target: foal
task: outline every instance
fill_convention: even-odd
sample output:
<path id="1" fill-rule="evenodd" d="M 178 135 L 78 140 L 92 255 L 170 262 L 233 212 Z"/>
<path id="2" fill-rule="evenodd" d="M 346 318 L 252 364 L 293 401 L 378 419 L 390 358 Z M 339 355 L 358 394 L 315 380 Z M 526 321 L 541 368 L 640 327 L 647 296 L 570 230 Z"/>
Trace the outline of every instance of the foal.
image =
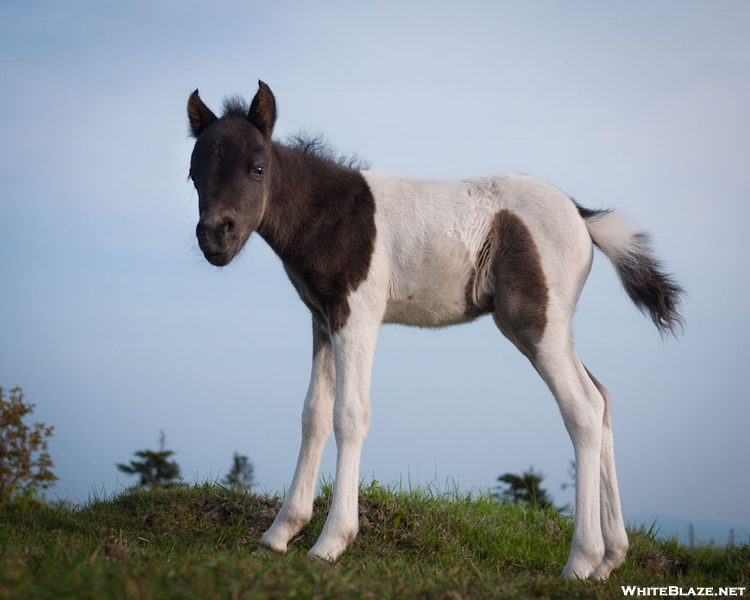
<path id="1" fill-rule="evenodd" d="M 579 360 L 571 336 L 571 320 L 579 295 L 591 267 L 594 244 L 610 259 L 632 301 L 650 316 L 661 331 L 672 331 L 683 322 L 677 310 L 682 289 L 662 271 L 649 250 L 646 236 L 633 230 L 620 213 L 585 209 L 552 186 L 527 176 L 508 174 L 476 179 L 443 181 L 418 180 L 350 168 L 320 155 L 314 148 L 286 146 L 272 140 L 277 107 L 271 90 L 262 82 L 249 108 L 236 101 L 228 102 L 220 119 L 193 92 L 186 107 L 195 142 L 189 174 L 198 192 L 200 217 L 195 234 L 206 259 L 215 266 L 227 265 L 256 230 L 276 252 L 299 295 L 312 313 L 313 345 L 312 375 L 302 414 L 302 441 L 296 469 L 287 497 L 272 526 L 262 536 L 259 549 L 284 553 L 290 540 L 311 517 L 316 480 L 325 441 L 333 429 L 338 451 L 333 501 L 324 528 L 309 555 L 332 561 L 341 555 L 358 531 L 358 481 L 361 450 L 369 425 L 371 368 L 380 323 L 436 327 L 465 322 L 490 313 L 501 332 L 529 359 L 553 393 L 574 446 L 576 471 L 575 522 L 572 549 L 562 577 L 604 579 L 624 560 L 628 544 L 621 511 L 615 470 L 609 393 Z"/>

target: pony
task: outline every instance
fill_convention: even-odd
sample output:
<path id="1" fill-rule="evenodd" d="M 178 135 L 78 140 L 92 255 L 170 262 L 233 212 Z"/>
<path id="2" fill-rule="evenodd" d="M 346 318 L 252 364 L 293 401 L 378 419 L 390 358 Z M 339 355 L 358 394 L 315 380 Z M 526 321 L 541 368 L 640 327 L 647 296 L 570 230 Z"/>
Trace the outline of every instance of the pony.
<path id="1" fill-rule="evenodd" d="M 615 468 L 610 394 L 579 359 L 572 339 L 571 318 L 592 264 L 594 245 L 610 259 L 629 297 L 664 334 L 684 325 L 678 309 L 683 291 L 653 255 L 647 235 L 637 230 L 617 211 L 585 209 L 552 185 L 526 175 L 508 174 L 461 180 L 421 180 L 356 168 L 332 159 L 315 144 L 284 144 L 271 139 L 277 115 L 275 96 L 262 80 L 249 107 L 238 99 L 228 100 L 219 118 L 202 101 L 196 88 L 186 104 L 191 134 L 196 138 L 190 161 L 190 177 L 198 194 L 199 218 L 195 234 L 206 260 L 214 266 L 227 266 L 256 231 L 280 257 L 287 275 L 312 316 L 312 371 L 302 413 L 302 438 L 296 469 L 284 503 L 258 545 L 261 552 L 284 553 L 290 540 L 310 519 L 323 446 L 332 430 L 336 438 L 337 458 L 332 502 L 324 527 L 308 556 L 334 562 L 357 535 L 359 463 L 371 416 L 370 401 L 371 367 L 381 323 L 436 327 L 464 323 L 490 313 L 499 329 L 528 359 L 553 393 L 573 445 L 575 458 L 575 516 L 571 551 L 561 577 L 604 580 L 625 558 L 629 544 L 623 520 Z"/>

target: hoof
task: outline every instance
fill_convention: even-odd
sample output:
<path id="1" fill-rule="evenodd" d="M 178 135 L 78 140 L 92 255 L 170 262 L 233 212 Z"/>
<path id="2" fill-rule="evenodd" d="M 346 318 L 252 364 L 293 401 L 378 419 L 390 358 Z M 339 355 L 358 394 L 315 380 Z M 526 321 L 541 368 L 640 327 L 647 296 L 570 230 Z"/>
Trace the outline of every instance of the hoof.
<path id="1" fill-rule="evenodd" d="M 612 552 L 610 556 L 605 555 L 605 557 L 590 576 L 590 579 L 603 581 L 607 580 L 611 572 L 616 568 L 624 563 L 625 561 L 626 550 L 622 550 L 617 552 Z"/>
<path id="2" fill-rule="evenodd" d="M 337 558 L 329 554 L 322 554 L 312 551 L 315 549 L 311 549 L 307 554 L 308 558 L 317 562 L 321 562 L 329 564 L 333 564 Z"/>
<path id="3" fill-rule="evenodd" d="M 595 565 L 592 564 L 592 561 L 588 561 L 584 559 L 574 560 L 570 558 L 560 578 L 569 581 L 590 579 L 595 570 Z"/>
<path id="4" fill-rule="evenodd" d="M 286 553 L 282 551 L 276 551 L 269 547 L 263 545 L 259 545 L 252 553 L 254 555 L 282 555 Z"/>

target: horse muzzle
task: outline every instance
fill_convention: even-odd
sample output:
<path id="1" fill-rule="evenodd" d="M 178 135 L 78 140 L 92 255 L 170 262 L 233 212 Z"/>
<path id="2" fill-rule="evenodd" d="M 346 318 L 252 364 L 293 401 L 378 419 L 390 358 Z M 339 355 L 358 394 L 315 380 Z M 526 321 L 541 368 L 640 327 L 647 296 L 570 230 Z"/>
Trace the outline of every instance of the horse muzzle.
<path id="1" fill-rule="evenodd" d="M 199 246 L 208 262 L 216 266 L 224 266 L 230 262 L 236 254 L 239 247 L 239 239 L 238 228 L 234 219 L 229 216 L 214 218 L 201 218 L 196 228 L 196 236 L 198 240 Z"/>

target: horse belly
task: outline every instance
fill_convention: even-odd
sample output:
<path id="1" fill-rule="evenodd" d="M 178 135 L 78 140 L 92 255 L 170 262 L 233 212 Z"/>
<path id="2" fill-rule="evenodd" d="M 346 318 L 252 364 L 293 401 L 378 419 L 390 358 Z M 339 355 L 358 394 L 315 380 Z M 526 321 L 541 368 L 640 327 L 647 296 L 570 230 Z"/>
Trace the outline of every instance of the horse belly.
<path id="1" fill-rule="evenodd" d="M 384 323 L 396 323 L 424 327 L 436 327 L 467 322 L 477 316 L 467 313 L 467 298 L 466 291 L 471 277 L 472 267 L 468 249 L 458 244 L 449 247 L 437 248 L 433 246 L 408 260 L 396 258 L 390 284 L 389 295 L 384 318 Z"/>

